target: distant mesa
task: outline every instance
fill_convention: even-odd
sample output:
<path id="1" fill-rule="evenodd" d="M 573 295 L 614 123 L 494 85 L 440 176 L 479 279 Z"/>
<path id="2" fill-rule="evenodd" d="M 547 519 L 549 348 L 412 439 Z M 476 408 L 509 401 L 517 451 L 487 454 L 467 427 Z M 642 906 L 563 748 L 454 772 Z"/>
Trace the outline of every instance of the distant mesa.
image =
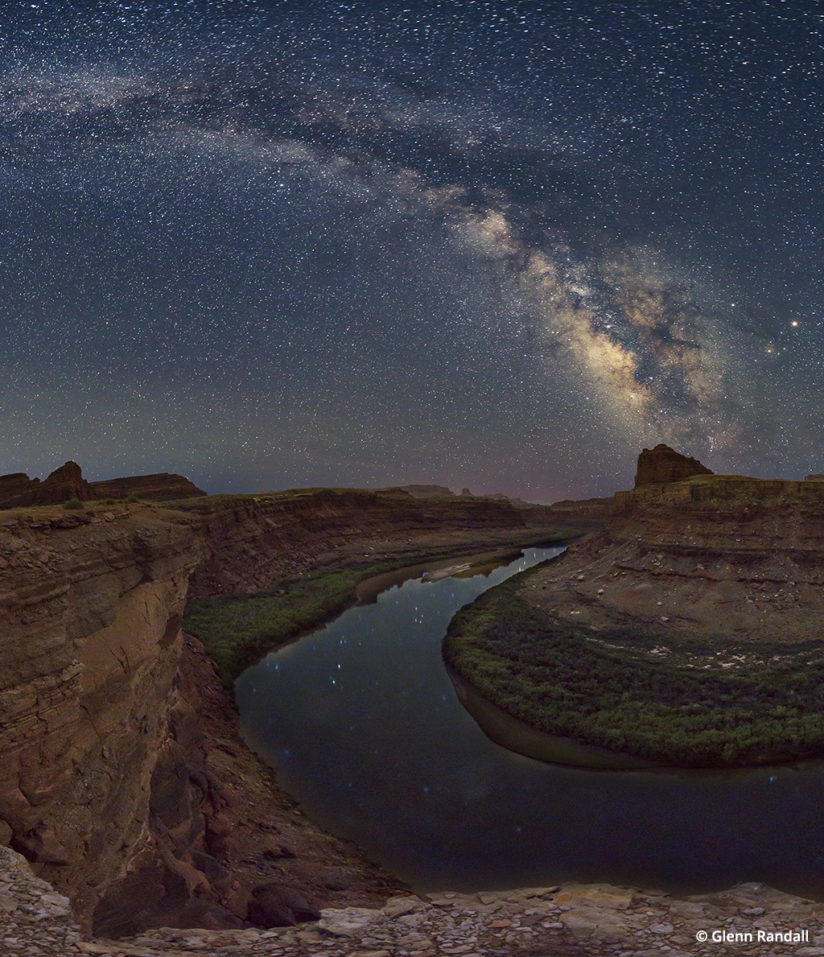
<path id="1" fill-rule="evenodd" d="M 449 497 L 455 497 L 453 492 L 446 486 L 422 484 L 411 484 L 377 490 L 383 492 L 402 492 L 416 498 Z"/>
<path id="2" fill-rule="evenodd" d="M 810 474 L 805 477 L 805 481 L 824 482 L 824 474 Z"/>
<path id="3" fill-rule="evenodd" d="M 202 496 L 208 494 L 183 476 L 175 473 L 155 473 L 153 474 L 114 479 L 90 483 L 97 498 L 127 498 L 133 496 L 143 499 L 156 500 L 171 500 Z"/>
<path id="4" fill-rule="evenodd" d="M 56 504 L 75 499 L 82 501 L 106 499 L 125 499 L 132 496 L 143 499 L 158 500 L 171 500 L 207 494 L 184 477 L 176 474 L 164 473 L 130 477 L 90 483 L 83 479 L 81 467 L 73 461 L 68 461 L 53 472 L 43 481 L 37 478 L 30 479 L 25 473 L 16 473 L 0 476 L 0 509 Z"/>
<path id="5" fill-rule="evenodd" d="M 677 452 L 665 444 L 657 444 L 653 450 L 643 449 L 638 459 L 635 483 L 636 488 L 642 485 L 666 483 L 681 481 L 695 475 L 714 474 L 711 470 L 706 467 L 695 458 L 685 456 Z"/>

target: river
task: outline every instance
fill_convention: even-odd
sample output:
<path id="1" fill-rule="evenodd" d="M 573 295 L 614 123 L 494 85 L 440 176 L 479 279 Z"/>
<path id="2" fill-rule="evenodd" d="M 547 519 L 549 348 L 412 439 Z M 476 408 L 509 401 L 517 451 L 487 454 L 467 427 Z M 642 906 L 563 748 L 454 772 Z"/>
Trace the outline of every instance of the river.
<path id="1" fill-rule="evenodd" d="M 548 884 L 568 880 L 603 881 L 690 892 L 724 888 L 741 881 L 761 881 L 791 892 L 824 899 L 824 764 L 820 762 L 736 771 L 595 771 L 550 765 L 509 752 L 490 741 L 460 704 L 441 661 L 441 640 L 456 610 L 502 580 L 562 551 L 557 549 L 527 549 L 521 558 L 486 575 L 433 581 L 411 580 L 382 592 L 375 603 L 353 607 L 327 627 L 266 657 L 238 678 L 236 696 L 246 741 L 277 771 L 278 780 L 313 820 L 363 848 L 369 856 L 418 890 L 472 890 Z"/>

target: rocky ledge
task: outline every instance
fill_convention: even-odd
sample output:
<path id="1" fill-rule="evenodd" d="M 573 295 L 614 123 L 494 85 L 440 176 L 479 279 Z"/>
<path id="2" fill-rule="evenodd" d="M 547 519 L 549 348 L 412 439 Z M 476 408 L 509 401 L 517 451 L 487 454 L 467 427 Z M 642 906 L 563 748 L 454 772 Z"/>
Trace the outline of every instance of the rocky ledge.
<path id="1" fill-rule="evenodd" d="M 290 928 L 217 930 L 163 928 L 118 941 L 84 938 L 72 918 L 68 900 L 33 875 L 25 859 L 9 849 L 0 847 L 0 947 L 5 957 L 162 957 L 305 957 L 310 954 L 332 957 L 382 957 L 460 955 L 464 957 L 607 957 L 712 957 L 728 954 L 774 957 L 824 957 L 824 906 L 757 884 L 744 884 L 723 892 L 685 897 L 608 885 L 569 885 L 472 894 L 445 893 L 394 896 L 379 908 L 348 907 L 323 909 L 318 921 Z"/>

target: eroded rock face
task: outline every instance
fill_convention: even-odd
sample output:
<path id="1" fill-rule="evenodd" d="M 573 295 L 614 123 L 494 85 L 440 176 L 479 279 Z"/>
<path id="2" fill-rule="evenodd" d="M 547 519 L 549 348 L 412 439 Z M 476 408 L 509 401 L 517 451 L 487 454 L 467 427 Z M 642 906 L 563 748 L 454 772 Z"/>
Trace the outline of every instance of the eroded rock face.
<path id="1" fill-rule="evenodd" d="M 88 482 L 83 479 L 80 466 L 72 461 L 67 461 L 64 465 L 53 471 L 34 491 L 34 499 L 33 504 L 38 505 L 53 504 L 67 501 L 71 499 L 88 500 L 95 497 Z"/>
<path id="2" fill-rule="evenodd" d="M 716 633 L 741 642 L 743 653 L 749 643 L 766 640 L 791 644 L 820 638 L 820 623 L 824 616 L 824 483 L 718 476 L 673 484 L 649 485 L 613 496 L 613 521 L 587 539 L 572 545 L 564 556 L 535 575 L 528 590 L 529 600 L 564 617 L 575 613 L 577 621 L 595 632 L 615 627 L 659 634 L 659 645 L 666 646 L 671 635 L 710 640 Z"/>
<path id="3" fill-rule="evenodd" d="M 657 444 L 653 450 L 643 449 L 639 456 L 635 481 L 635 487 L 647 484 L 677 482 L 698 474 L 714 474 L 711 470 L 702 465 L 697 459 L 680 454 L 665 444 Z"/>
<path id="4" fill-rule="evenodd" d="M 577 514 L 542 506 L 518 508 L 509 502 L 477 497 L 472 499 L 446 498 L 415 499 L 405 494 L 359 490 L 336 491 L 324 489 L 290 497 L 245 496 L 237 505 L 204 513 L 203 524 L 206 541 L 206 557 L 191 579 L 190 596 L 194 598 L 245 592 L 265 587 L 274 580 L 346 562 L 366 564 L 418 554 L 424 547 L 430 555 L 447 554 L 470 543 L 485 545 L 507 544 L 544 528 L 549 529 L 577 521 Z"/>
<path id="5" fill-rule="evenodd" d="M 238 737 L 235 711 L 201 649 L 182 635 L 179 624 L 190 578 L 203 596 L 263 586 L 276 577 L 358 561 L 400 558 L 425 546 L 433 552 L 530 536 L 558 521 L 551 509 L 528 510 L 478 499 L 455 504 L 362 492 L 324 492 L 199 503 L 184 511 L 123 504 L 89 510 L 46 509 L 0 515 L 0 841 L 22 853 L 38 873 L 70 897 L 82 926 L 112 937 L 154 926 L 239 926 L 251 921 L 302 920 L 327 905 L 376 904 L 401 887 L 349 848 L 313 827 L 278 790 Z M 68 468 L 61 479 L 72 480 L 80 471 Z"/>
<path id="6" fill-rule="evenodd" d="M 29 479 L 25 473 L 14 473 L 0 477 L 0 509 L 59 503 L 73 499 L 86 500 L 96 497 L 83 477 L 80 466 L 73 461 L 69 461 L 55 470 L 42 482 L 38 479 Z"/>
<path id="7" fill-rule="evenodd" d="M 189 574 L 200 558 L 200 546 L 187 527 L 162 524 L 146 514 L 109 521 L 68 514 L 14 521 L 0 527 L 0 746 L 0 830 L 6 842 L 26 856 L 46 878 L 69 890 L 82 917 L 87 916 L 103 889 L 129 861 L 153 845 L 147 824 L 152 777 L 168 731 L 172 685 L 181 653 L 180 622 Z"/>
<path id="8" fill-rule="evenodd" d="M 189 480 L 179 474 L 163 473 L 128 477 L 90 483 L 83 479 L 81 467 L 72 460 L 52 472 L 42 483 L 38 478 L 31 479 L 24 473 L 12 473 L 0 477 L 0 510 L 5 509 L 62 503 L 74 499 L 85 501 L 99 499 L 124 499 L 132 497 L 151 500 L 163 500 L 184 499 L 207 494 Z"/>
<path id="9" fill-rule="evenodd" d="M 97 498 L 125 499 L 134 496 L 140 499 L 166 501 L 206 495 L 204 491 L 182 475 L 171 473 L 156 473 L 153 474 L 121 478 L 91 483 L 91 487 Z"/>
<path id="10" fill-rule="evenodd" d="M 4 509 L 31 504 L 33 500 L 33 492 L 40 484 L 39 479 L 31 479 L 24 473 L 11 473 L 0 477 L 0 509 Z"/>

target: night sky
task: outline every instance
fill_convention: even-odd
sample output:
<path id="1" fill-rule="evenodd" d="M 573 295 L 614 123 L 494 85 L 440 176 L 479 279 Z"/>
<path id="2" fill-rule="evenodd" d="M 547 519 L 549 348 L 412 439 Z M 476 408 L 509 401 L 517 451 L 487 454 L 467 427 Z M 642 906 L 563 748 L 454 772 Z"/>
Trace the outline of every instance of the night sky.
<path id="1" fill-rule="evenodd" d="M 821 436 L 824 339 L 824 154 L 824 3 L 817 0 L 556 2 L 258 0 L 96 3 L 40 0 L 0 6 L 0 231 L 0 471 L 43 476 L 71 457 L 91 480 L 154 471 L 180 471 L 211 492 L 432 482 L 543 501 L 602 494 L 631 486 L 637 452 L 662 440 L 719 471 L 782 478 L 824 471 Z"/>

